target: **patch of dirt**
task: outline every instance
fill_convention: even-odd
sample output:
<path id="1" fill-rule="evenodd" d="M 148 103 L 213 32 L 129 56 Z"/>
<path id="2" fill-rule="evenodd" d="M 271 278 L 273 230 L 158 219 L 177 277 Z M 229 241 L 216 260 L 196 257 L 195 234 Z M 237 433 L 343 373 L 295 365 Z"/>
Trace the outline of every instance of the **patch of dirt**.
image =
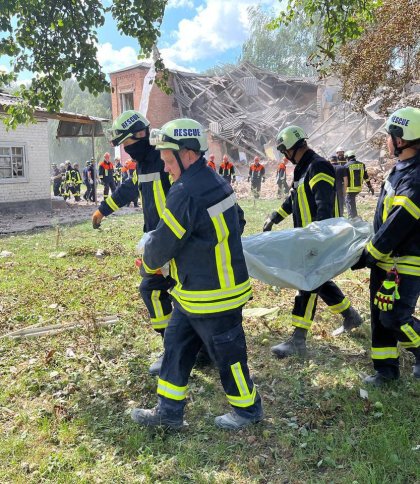
<path id="1" fill-rule="evenodd" d="M 54 227 L 58 225 L 78 223 L 91 219 L 93 213 L 99 205 L 99 202 L 97 206 L 93 203 L 84 201 L 78 202 L 70 201 L 66 202 L 61 199 L 52 199 L 52 212 L 44 211 L 29 213 L 1 214 L 0 221 L 0 236 L 46 228 Z M 114 214 L 117 215 L 126 215 L 130 213 L 138 213 L 142 209 L 131 207 L 124 207 Z"/>

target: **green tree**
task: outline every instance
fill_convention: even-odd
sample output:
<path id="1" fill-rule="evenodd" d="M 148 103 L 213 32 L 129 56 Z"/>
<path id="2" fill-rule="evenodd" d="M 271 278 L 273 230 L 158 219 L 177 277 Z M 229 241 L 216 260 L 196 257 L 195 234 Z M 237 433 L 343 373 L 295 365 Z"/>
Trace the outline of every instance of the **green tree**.
<path id="1" fill-rule="evenodd" d="M 86 91 L 82 91 L 75 79 L 71 79 L 63 82 L 61 86 L 62 92 L 62 106 L 63 110 L 76 113 L 81 113 L 111 119 L 111 97 L 109 92 L 105 92 L 95 96 Z M 67 138 L 57 139 L 56 136 L 58 121 L 49 121 L 49 128 L 50 162 L 61 163 L 68 159 L 73 162 L 78 161 L 83 167 L 85 161 L 91 158 L 92 153 L 91 138 Z M 110 145 L 105 136 L 100 138 L 95 138 L 95 152 L 98 156 L 102 156 L 105 151 L 110 151 Z M 106 129 L 106 125 L 102 126 Z"/>
<path id="2" fill-rule="evenodd" d="M 16 82 L 21 71 L 30 71 L 35 75 L 30 86 L 21 85 L 16 93 L 22 98 L 21 102 L 6 109 L 9 115 L 5 120 L 6 126 L 14 127 L 18 124 L 31 120 L 34 106 L 42 106 L 51 111 L 57 111 L 61 108 L 62 81 L 72 78 L 76 79 L 81 89 L 96 95 L 109 90 L 109 84 L 97 60 L 97 29 L 103 25 L 105 20 L 105 13 L 110 12 L 116 21 L 119 31 L 138 40 L 142 55 L 149 55 L 160 34 L 159 30 L 167 0 L 114 0 L 109 7 L 104 6 L 102 0 L 1 0 L 0 5 L 0 29 L 3 35 L 0 39 L 0 55 L 11 56 L 11 73 L 0 73 L 0 87 Z M 168 75 L 168 71 L 164 70 L 158 82 L 163 86 Z M 156 61 L 156 68 L 161 71 L 164 67 L 160 56 Z"/>
<path id="3" fill-rule="evenodd" d="M 316 70 L 306 61 L 315 48 L 318 27 L 304 20 L 306 15 L 303 11 L 300 16 L 293 19 L 286 25 L 278 25 L 275 29 L 267 27 L 273 22 L 274 12 L 265 10 L 260 6 L 249 8 L 250 28 L 250 36 L 243 46 L 240 61 L 248 61 L 261 68 L 282 74 L 296 76 L 312 76 L 316 74 Z"/>

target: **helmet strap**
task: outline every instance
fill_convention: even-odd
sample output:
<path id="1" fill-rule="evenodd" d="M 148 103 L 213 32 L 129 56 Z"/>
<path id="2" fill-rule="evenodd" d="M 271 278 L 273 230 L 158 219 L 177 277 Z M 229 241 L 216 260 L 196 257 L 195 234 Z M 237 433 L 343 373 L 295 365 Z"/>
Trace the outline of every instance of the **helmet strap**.
<path id="1" fill-rule="evenodd" d="M 176 159 L 181 171 L 181 174 L 185 172 L 185 169 L 182 163 L 181 159 L 177 150 L 172 150 L 173 153 Z"/>

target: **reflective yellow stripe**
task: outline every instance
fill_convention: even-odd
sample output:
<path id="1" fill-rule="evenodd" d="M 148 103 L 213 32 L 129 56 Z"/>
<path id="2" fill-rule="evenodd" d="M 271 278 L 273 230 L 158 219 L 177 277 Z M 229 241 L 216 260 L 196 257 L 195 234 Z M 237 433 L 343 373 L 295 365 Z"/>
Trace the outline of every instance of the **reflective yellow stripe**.
<path id="1" fill-rule="evenodd" d="M 236 364 L 231 365 L 231 370 L 237 386 L 239 392 L 241 396 L 249 396 L 250 394 L 242 369 L 240 362 L 234 363 Z"/>
<path id="2" fill-rule="evenodd" d="M 156 181 L 153 181 L 153 192 L 155 204 L 159 217 L 162 217 L 163 211 L 164 213 L 165 207 L 166 197 L 164 192 L 161 180 L 160 179 Z"/>
<path id="3" fill-rule="evenodd" d="M 339 217 L 340 215 L 338 199 L 337 195 L 335 196 L 334 209 L 334 215 L 335 217 Z"/>
<path id="4" fill-rule="evenodd" d="M 420 208 L 406 196 L 394 196 L 393 206 L 401 206 L 405 208 L 416 220 L 419 220 L 420 216 Z"/>
<path id="5" fill-rule="evenodd" d="M 152 290 L 151 299 L 154 311 L 155 314 L 157 319 L 161 318 L 163 315 L 163 308 L 160 301 L 161 290 Z"/>
<path id="6" fill-rule="evenodd" d="M 335 182 L 335 178 L 324 173 L 319 173 L 313 177 L 309 182 L 310 189 L 312 190 L 313 188 L 318 182 L 323 181 L 328 183 L 332 186 L 334 186 Z"/>
<path id="7" fill-rule="evenodd" d="M 372 242 L 371 241 L 367 244 L 366 249 L 375 259 L 380 260 L 387 259 L 391 253 L 385 254 L 381 252 L 373 246 Z"/>
<path id="8" fill-rule="evenodd" d="M 411 325 L 407 324 L 401 326 L 401 331 L 403 331 L 409 339 L 411 343 L 403 342 L 401 342 L 401 345 L 407 348 L 409 347 L 414 348 L 416 348 L 420 346 L 420 335 L 413 329 Z"/>
<path id="9" fill-rule="evenodd" d="M 168 208 L 165 208 L 164 212 L 163 212 L 161 217 L 168 227 L 174 234 L 178 239 L 182 238 L 186 231 L 180 224 L 176 219 L 172 213 Z"/>
<path id="10" fill-rule="evenodd" d="M 350 176 L 349 185 L 347 188 L 347 193 L 358 193 L 361 191 L 363 182 L 364 174 L 364 169 L 362 164 L 352 164 L 354 165 L 349 165 L 349 174 Z M 355 180 L 355 171 L 359 171 L 360 169 L 360 185 L 356 185 Z"/>
<path id="11" fill-rule="evenodd" d="M 298 204 L 300 212 L 302 223 L 302 227 L 306 227 L 307 225 L 311 223 L 312 219 L 309 206 L 305 190 L 304 182 L 298 187 L 297 192 Z"/>
<path id="12" fill-rule="evenodd" d="M 227 299 L 239 295 L 245 291 L 251 288 L 251 284 L 249 278 L 246 281 L 231 288 L 227 289 L 219 289 L 199 291 L 184 290 L 180 284 L 175 287 L 173 291 L 177 293 L 182 299 L 192 302 L 197 301 L 201 303 L 203 301 L 210 301 L 218 299 Z"/>
<path id="13" fill-rule="evenodd" d="M 228 300 L 213 302 L 207 302 L 205 303 L 201 302 L 193 303 L 187 302 L 181 298 L 179 296 L 176 292 L 176 287 L 171 291 L 171 295 L 176 299 L 183 309 L 191 313 L 196 314 L 203 314 L 221 312 L 237 308 L 244 305 L 248 301 L 252 294 L 251 288 L 243 294 L 234 298 Z"/>
<path id="14" fill-rule="evenodd" d="M 276 211 L 280 214 L 279 215 L 283 217 L 284 218 L 288 218 L 286 217 L 290 214 L 288 213 L 281 207 Z"/>
<path id="15" fill-rule="evenodd" d="M 372 347 L 371 350 L 371 358 L 374 359 L 380 359 L 378 360 L 387 359 L 397 359 L 399 356 L 399 351 L 397 347 L 388 347 L 376 348 Z"/>
<path id="16" fill-rule="evenodd" d="M 226 394 L 227 399 L 229 403 L 233 406 L 245 408 L 250 406 L 254 404 L 255 402 L 256 397 L 257 393 L 256 391 L 256 387 L 254 385 L 253 391 L 249 394 L 245 396 L 234 396 Z"/>
<path id="17" fill-rule="evenodd" d="M 398 273 L 408 275 L 416 276 L 420 276 L 420 268 L 418 267 L 396 263 L 396 266 Z M 380 268 L 386 271 L 390 270 L 394 267 L 394 263 L 387 263 L 379 262 L 375 265 Z"/>
<path id="18" fill-rule="evenodd" d="M 317 297 L 317 294 L 315 293 L 311 293 L 306 308 L 304 316 L 304 320 L 308 320 L 312 321 L 313 319 L 312 315 L 313 313 L 314 305 L 316 301 Z"/>
<path id="19" fill-rule="evenodd" d="M 215 247 L 215 257 L 219 283 L 221 288 L 227 288 L 235 285 L 234 275 L 231 260 L 231 255 L 228 241 L 229 235 L 229 230 L 226 224 L 223 213 L 211 218 L 215 229 L 218 243 Z"/>
<path id="20" fill-rule="evenodd" d="M 176 263 L 174 259 L 173 259 L 169 262 L 170 268 L 170 274 L 173 279 L 179 284 L 180 282 L 178 277 L 178 273 Z"/>
<path id="21" fill-rule="evenodd" d="M 187 393 L 188 385 L 182 387 L 174 385 L 170 383 L 159 378 L 158 382 L 157 393 L 167 398 L 180 401 L 185 399 Z"/>
<path id="22" fill-rule="evenodd" d="M 131 178 L 134 185 L 138 185 L 138 175 L 136 170 L 134 170 L 134 171 Z"/>
<path id="23" fill-rule="evenodd" d="M 116 204 L 112 198 L 112 196 L 108 196 L 106 200 L 106 204 L 111 208 L 111 210 L 115 211 L 119 210 L 120 206 L 119 208 L 117 204 Z"/>
<path id="24" fill-rule="evenodd" d="M 143 259 L 142 264 L 145 270 L 148 274 L 156 274 L 156 271 L 157 273 L 159 269 L 153 269 L 148 266 Z"/>
<path id="25" fill-rule="evenodd" d="M 151 318 L 151 321 L 153 329 L 157 330 L 160 329 L 166 329 L 171 318 L 171 312 L 170 314 L 162 316 L 161 318 Z"/>
<path id="26" fill-rule="evenodd" d="M 341 303 L 331 306 L 329 306 L 329 308 L 334 314 L 338 314 L 341 313 L 350 307 L 350 303 L 351 304 L 349 299 L 345 297 L 342 301 Z"/>
<path id="27" fill-rule="evenodd" d="M 306 319 L 300 316 L 297 316 L 292 314 L 292 325 L 296 327 L 304 328 L 304 329 L 308 330 L 310 329 L 313 322 L 314 321 L 310 319 Z"/>

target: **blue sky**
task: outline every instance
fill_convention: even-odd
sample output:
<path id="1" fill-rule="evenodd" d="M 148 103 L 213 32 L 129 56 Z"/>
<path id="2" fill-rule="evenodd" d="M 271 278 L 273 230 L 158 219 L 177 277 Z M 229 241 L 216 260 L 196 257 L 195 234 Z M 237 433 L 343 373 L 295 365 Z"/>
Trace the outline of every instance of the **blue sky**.
<path id="1" fill-rule="evenodd" d="M 163 20 L 158 47 L 166 64 L 170 68 L 199 72 L 219 64 L 235 62 L 241 51 L 241 46 L 248 36 L 248 28 L 249 22 L 247 8 L 257 4 L 252 0 L 169 0 Z M 139 47 L 135 40 L 119 33 L 112 16 L 108 14 L 104 27 L 98 31 L 98 59 L 106 73 L 135 64 L 138 60 Z M 272 7 L 278 12 L 280 4 L 279 0 L 260 0 L 266 8 Z M 0 57 L 0 68 L 8 68 L 7 59 Z M 22 80 L 31 78 L 31 73 L 26 73 L 21 76 Z"/>

